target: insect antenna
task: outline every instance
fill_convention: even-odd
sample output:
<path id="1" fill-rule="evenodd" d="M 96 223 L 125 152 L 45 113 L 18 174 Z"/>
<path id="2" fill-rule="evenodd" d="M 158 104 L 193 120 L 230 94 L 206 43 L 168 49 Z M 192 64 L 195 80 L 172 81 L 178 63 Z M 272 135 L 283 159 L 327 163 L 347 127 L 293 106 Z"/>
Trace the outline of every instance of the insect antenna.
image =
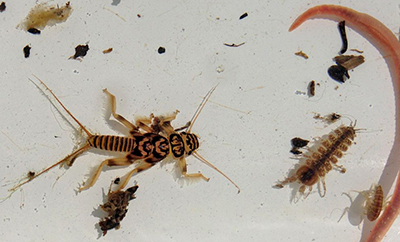
<path id="1" fill-rule="evenodd" d="M 67 156 L 56 163 L 48 167 L 32 176 L 28 177 L 25 181 L 18 184 L 9 190 L 11 194 L 17 190 L 15 189 L 17 189 L 23 185 L 31 181 L 42 174 L 47 172 L 57 166 L 62 164 L 67 161 L 72 161 L 79 155 L 85 151 L 91 148 L 90 143 L 85 143 L 87 144 Z M 71 113 L 62 103 L 49 87 L 39 78 L 37 76 L 33 75 L 34 76 L 38 79 L 41 84 L 46 88 L 61 106 L 71 117 L 86 133 L 89 137 L 94 136 L 72 115 Z M 35 85 L 43 92 L 40 88 L 34 81 L 29 78 L 30 81 Z"/>
<path id="2" fill-rule="evenodd" d="M 72 114 L 62 103 L 49 87 L 39 78 L 37 76 L 33 75 L 34 76 L 39 80 L 39 81 L 51 94 L 61 106 L 70 116 L 85 132 L 89 137 L 94 136 L 78 121 Z M 34 83 L 31 79 L 28 80 L 32 81 Z"/>
<path id="3" fill-rule="evenodd" d="M 195 112 L 190 122 L 190 125 L 187 127 L 186 132 L 189 133 L 190 133 L 191 129 L 192 129 L 193 125 L 198 117 L 200 113 L 209 99 L 211 95 L 214 91 L 218 85 L 217 85 L 211 89 L 206 95 L 203 99 L 203 100 L 196 111 Z"/>
<path id="4" fill-rule="evenodd" d="M 72 159 L 84 151 L 90 148 L 90 146 L 91 145 L 87 144 L 86 145 L 77 150 L 64 158 L 58 162 L 37 173 L 33 176 L 29 177 L 27 180 L 23 182 L 18 184 L 9 190 L 11 192 L 15 192 L 16 190 L 17 189 L 23 185 L 31 181 L 42 174 L 47 172 L 53 168 L 72 158 Z"/>
<path id="5" fill-rule="evenodd" d="M 221 171 L 209 162 L 204 158 L 201 156 L 195 151 L 193 151 L 192 155 L 196 158 L 204 163 L 218 172 L 231 182 L 238 190 L 238 192 L 239 194 L 241 190 L 240 190 L 239 186 L 235 183 L 226 175 Z"/>

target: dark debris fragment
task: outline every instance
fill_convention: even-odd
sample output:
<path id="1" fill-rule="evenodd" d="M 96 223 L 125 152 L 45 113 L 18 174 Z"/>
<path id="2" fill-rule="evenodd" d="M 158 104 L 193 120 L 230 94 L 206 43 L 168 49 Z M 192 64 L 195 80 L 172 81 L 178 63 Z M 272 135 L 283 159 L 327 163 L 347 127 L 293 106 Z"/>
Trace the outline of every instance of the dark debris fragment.
<path id="1" fill-rule="evenodd" d="M 246 18 L 248 15 L 248 13 L 246 12 L 242 14 L 239 18 L 239 20 Z"/>
<path id="2" fill-rule="evenodd" d="M 163 47 L 159 47 L 158 49 L 158 53 L 161 54 L 165 53 L 166 49 Z"/>
<path id="3" fill-rule="evenodd" d="M 75 48 L 75 54 L 69 58 L 77 59 L 77 58 L 86 56 L 87 53 L 89 49 L 89 47 L 86 43 L 86 45 L 79 45 L 76 47 Z"/>
<path id="4" fill-rule="evenodd" d="M 349 77 L 350 79 L 349 73 L 348 75 L 348 70 L 344 67 L 340 65 L 331 65 L 333 66 L 329 67 L 328 72 L 329 76 L 336 81 L 340 82 L 338 83 L 344 83 Z"/>
<path id="5" fill-rule="evenodd" d="M 348 47 L 348 43 L 345 27 L 345 21 L 342 21 L 338 23 L 338 27 L 342 41 L 342 47 L 339 53 L 342 54 L 343 54 L 347 51 Z"/>
<path id="6" fill-rule="evenodd" d="M 315 96 L 315 86 L 316 84 L 314 80 L 313 80 L 309 83 L 308 88 L 308 96 L 311 97 Z"/>
<path id="7" fill-rule="evenodd" d="M 6 7 L 5 1 L 4 3 L 3 1 L 0 5 L 0 12 L 1 12 L 5 11 Z"/>
<path id="8" fill-rule="evenodd" d="M 298 148 L 294 147 L 289 151 L 293 154 L 296 155 L 302 154 L 302 150 L 301 152 Z"/>
<path id="9" fill-rule="evenodd" d="M 231 43 L 233 44 L 224 43 L 225 46 L 232 47 L 239 47 L 245 44 L 245 42 L 243 42 L 239 44 Z"/>
<path id="10" fill-rule="evenodd" d="M 301 138 L 297 137 L 296 137 L 292 139 L 291 140 L 292 149 L 289 151 L 293 154 L 297 155 L 302 154 L 302 153 L 303 152 L 298 149 L 304 147 L 310 142 L 307 140 L 305 140 Z"/>
<path id="11" fill-rule="evenodd" d="M 103 232 L 103 236 L 105 236 L 108 230 L 115 229 L 120 229 L 120 223 L 123 219 L 128 211 L 127 206 L 129 205 L 129 201 L 135 199 L 134 193 L 138 190 L 138 185 L 134 186 L 129 188 L 125 191 L 119 191 L 113 192 L 109 191 L 108 196 L 108 201 L 102 205 L 100 205 L 101 209 L 108 213 L 108 215 L 105 219 L 100 221 L 99 224 L 100 227 Z"/>
<path id="12" fill-rule="evenodd" d="M 32 34 L 37 34 L 37 35 L 41 33 L 42 32 L 38 29 L 34 28 L 30 28 L 26 31 Z"/>
<path id="13" fill-rule="evenodd" d="M 291 142 L 292 146 L 297 148 L 301 148 L 307 146 L 307 145 L 309 142 L 309 140 L 305 140 L 299 137 L 296 137 L 292 139 Z"/>
<path id="14" fill-rule="evenodd" d="M 25 59 L 26 57 L 27 59 L 30 55 L 30 53 L 31 47 L 29 45 L 26 45 L 23 49 Z"/>

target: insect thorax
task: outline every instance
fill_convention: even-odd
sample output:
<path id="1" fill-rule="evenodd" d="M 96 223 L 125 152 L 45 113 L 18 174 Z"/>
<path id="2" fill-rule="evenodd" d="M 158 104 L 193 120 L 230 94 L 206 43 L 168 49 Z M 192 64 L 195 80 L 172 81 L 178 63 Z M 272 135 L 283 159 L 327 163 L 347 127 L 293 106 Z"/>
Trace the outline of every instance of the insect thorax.
<path id="1" fill-rule="evenodd" d="M 175 158 L 179 158 L 185 155 L 187 156 L 192 154 L 192 152 L 196 150 L 198 148 L 199 144 L 198 139 L 196 135 L 191 133 L 182 132 L 180 133 L 174 133 L 169 136 L 169 141 L 171 149 L 171 152 L 174 157 Z"/>

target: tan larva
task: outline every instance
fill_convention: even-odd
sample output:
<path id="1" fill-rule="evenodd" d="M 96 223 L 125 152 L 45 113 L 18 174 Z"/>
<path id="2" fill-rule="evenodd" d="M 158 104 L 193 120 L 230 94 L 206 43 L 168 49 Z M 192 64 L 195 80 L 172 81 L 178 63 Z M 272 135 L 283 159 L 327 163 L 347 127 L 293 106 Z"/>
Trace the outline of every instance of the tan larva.
<path id="1" fill-rule="evenodd" d="M 31 29 L 36 29 L 43 30 L 47 26 L 52 26 L 58 23 L 65 22 L 72 12 L 72 9 L 68 1 L 63 7 L 55 6 L 50 6 L 46 3 L 40 3 L 35 5 L 28 14 L 27 17 L 16 27 L 23 29 L 27 31 Z"/>
<path id="2" fill-rule="evenodd" d="M 364 196 L 366 200 L 364 204 L 364 213 L 369 221 L 375 221 L 379 216 L 382 211 L 386 206 L 387 204 L 382 187 L 379 185 L 373 184 L 369 190 L 360 192 L 356 191 L 357 192 Z"/>
<path id="3" fill-rule="evenodd" d="M 384 193 L 382 188 L 381 185 L 373 184 L 369 190 L 360 191 L 356 191 L 354 190 L 350 192 L 356 192 L 362 195 L 365 199 L 365 200 L 362 205 L 363 207 L 363 213 L 367 218 L 371 222 L 376 220 L 377 219 L 388 204 L 388 198 L 384 198 Z M 344 211 L 342 215 L 339 220 L 340 221 L 343 216 L 350 210 L 350 207 L 347 207 Z M 345 193 L 350 199 L 351 203 L 353 203 L 354 202 L 350 195 Z M 363 219 L 361 215 L 361 219 L 360 221 L 361 223 Z"/>
<path id="4" fill-rule="evenodd" d="M 280 182 L 275 185 L 277 188 L 281 188 L 285 185 L 296 181 L 301 184 L 299 191 L 302 196 L 307 186 L 309 191 L 305 198 L 311 193 L 313 185 L 320 181 L 322 182 L 324 191 L 324 193 L 319 196 L 324 197 L 326 193 L 326 185 L 324 179 L 325 175 L 333 168 L 339 169 L 344 174 L 346 170 L 344 167 L 337 164 L 338 160 L 343 156 L 343 152 L 347 151 L 349 146 L 351 146 L 356 135 L 355 125 L 346 126 L 342 125 L 327 135 L 327 138 L 319 140 L 314 147 L 310 148 L 308 153 L 302 156 L 306 159 L 304 164 L 299 166 L 294 175 L 291 176 Z"/>

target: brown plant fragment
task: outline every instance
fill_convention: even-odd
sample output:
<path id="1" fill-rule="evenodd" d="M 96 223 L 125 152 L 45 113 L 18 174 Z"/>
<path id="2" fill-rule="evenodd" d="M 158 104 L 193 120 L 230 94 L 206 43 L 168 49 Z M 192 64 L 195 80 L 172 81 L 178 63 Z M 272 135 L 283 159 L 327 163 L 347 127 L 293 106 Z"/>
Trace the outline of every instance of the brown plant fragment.
<path id="1" fill-rule="evenodd" d="M 309 58 L 308 55 L 301 51 L 299 51 L 294 54 L 301 57 L 303 57 L 304 59 L 308 59 Z"/>
<path id="2" fill-rule="evenodd" d="M 113 48 L 109 48 L 104 50 L 103 49 L 103 54 L 105 54 L 109 53 L 113 51 Z"/>
<path id="3" fill-rule="evenodd" d="M 308 95 L 311 97 L 315 96 L 315 85 L 316 85 L 314 80 L 313 80 L 309 83 L 308 88 Z"/>
<path id="4" fill-rule="evenodd" d="M 353 55 L 339 55 L 341 56 L 337 56 L 333 59 L 337 64 L 342 66 L 348 70 L 351 70 L 355 68 L 365 62 L 364 56 L 360 55 L 357 56 Z"/>
<path id="5" fill-rule="evenodd" d="M 108 201 L 102 205 L 100 205 L 101 209 L 108 213 L 108 216 L 99 222 L 100 227 L 103 232 L 103 236 L 107 235 L 108 230 L 115 229 L 120 229 L 120 223 L 123 219 L 128 211 L 127 206 L 129 205 L 129 201 L 135 199 L 134 193 L 138 190 L 138 185 L 134 186 L 129 188 L 124 191 L 108 192 Z"/>

